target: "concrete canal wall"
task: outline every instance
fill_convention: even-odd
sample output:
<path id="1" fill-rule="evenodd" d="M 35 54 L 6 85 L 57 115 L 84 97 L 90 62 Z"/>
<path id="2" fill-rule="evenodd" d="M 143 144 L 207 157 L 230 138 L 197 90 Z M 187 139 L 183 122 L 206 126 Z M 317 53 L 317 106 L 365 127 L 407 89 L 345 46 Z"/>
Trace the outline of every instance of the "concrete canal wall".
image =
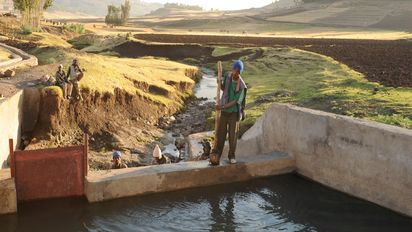
<path id="1" fill-rule="evenodd" d="M 19 146 L 23 116 L 23 91 L 21 90 L 16 93 L 16 94 L 9 98 L 0 101 L 0 169 L 7 167 L 7 160 L 9 156 L 9 140 L 11 137 L 14 141 L 14 150 Z"/>
<path id="2" fill-rule="evenodd" d="M 225 162 L 220 166 L 216 167 L 209 166 L 207 161 L 190 162 L 168 165 L 93 172 L 86 177 L 85 186 L 85 194 L 89 202 L 98 202 L 126 197 L 220 184 L 249 180 L 255 178 L 288 173 L 295 171 L 300 174 L 324 185 L 357 197 L 361 198 L 406 215 L 412 216 L 412 131 L 379 123 L 363 120 L 282 104 L 274 104 L 240 140 L 237 154 L 239 163 L 235 165 L 230 165 Z M 13 210 L 14 195 L 10 190 L 13 186 L 8 183 L 4 187 L 3 195 L 11 196 L 10 200 L 13 204 L 5 205 Z M 10 114 L 0 110 L 0 116 L 4 117 Z M 2 145 L 2 149 L 8 150 L 8 145 Z M 2 109 L 5 102 L 1 102 L 0 109 Z M 20 114 L 12 118 L 21 118 Z M 20 105 L 13 102 L 13 107 Z M 14 108 L 14 112 L 22 112 Z M 16 120 L 15 125 L 20 125 Z M 19 101 L 17 97 L 14 101 Z"/>
<path id="3" fill-rule="evenodd" d="M 27 66 L 28 67 L 33 67 L 38 65 L 38 59 L 34 56 L 27 53 L 17 48 L 1 43 L 0 42 L 0 47 L 5 49 L 12 53 L 13 59 L 6 61 L 0 62 L 0 71 L 3 71 L 8 69 L 12 69 L 19 68 Z"/>
<path id="4" fill-rule="evenodd" d="M 265 155 L 255 155 L 244 159 L 236 165 L 231 165 L 223 162 L 220 166 L 211 167 L 207 161 L 189 162 L 168 165 L 156 166 L 118 170 L 91 172 L 86 180 L 86 195 L 89 202 L 98 202 L 125 197 L 164 192 L 221 184 L 230 183 L 249 180 L 255 178 L 291 173 L 295 170 L 295 162 L 293 158 L 283 153 L 274 153 Z"/>
<path id="5" fill-rule="evenodd" d="M 15 185 L 14 178 L 11 178 L 10 173 L 10 169 L 0 169 L 0 215 L 5 214 L 17 213 L 17 198 L 16 189 Z"/>
<path id="6" fill-rule="evenodd" d="M 406 215 L 412 216 L 412 131 L 379 123 L 363 120 L 287 105 L 274 104 L 263 116 L 243 137 L 239 143 L 238 152 L 240 157 L 244 157 L 250 154 L 261 154 L 276 151 L 286 152 L 296 159 L 296 171 L 302 175 L 320 183 L 351 195 L 364 199 Z"/>

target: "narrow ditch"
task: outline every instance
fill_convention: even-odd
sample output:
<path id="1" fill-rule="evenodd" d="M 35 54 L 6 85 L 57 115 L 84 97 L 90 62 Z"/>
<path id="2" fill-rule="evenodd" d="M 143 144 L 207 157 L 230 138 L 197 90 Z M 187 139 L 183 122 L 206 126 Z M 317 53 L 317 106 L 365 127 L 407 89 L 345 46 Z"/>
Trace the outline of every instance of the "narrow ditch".
<path id="1" fill-rule="evenodd" d="M 165 130 L 168 137 L 171 138 L 172 143 L 165 146 L 164 150 L 164 154 L 176 160 L 186 161 L 190 160 L 188 152 L 188 147 L 187 138 L 189 135 L 213 130 L 212 123 L 208 122 L 214 108 L 214 102 L 216 93 L 217 83 L 215 73 L 214 71 L 206 68 L 202 68 L 202 78 L 194 88 L 194 96 L 187 101 L 185 107 L 177 114 L 170 117 L 164 117 L 159 121 L 159 127 Z"/>

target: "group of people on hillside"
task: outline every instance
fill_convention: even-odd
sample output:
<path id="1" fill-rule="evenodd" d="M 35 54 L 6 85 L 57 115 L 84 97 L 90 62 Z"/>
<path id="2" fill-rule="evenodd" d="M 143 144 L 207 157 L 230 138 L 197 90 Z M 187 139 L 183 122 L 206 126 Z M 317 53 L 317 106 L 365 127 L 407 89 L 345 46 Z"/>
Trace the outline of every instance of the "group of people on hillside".
<path id="1" fill-rule="evenodd" d="M 219 102 L 216 106 L 216 110 L 220 113 L 216 134 L 215 143 L 213 148 L 210 152 L 210 145 L 205 153 L 210 153 L 209 159 L 211 165 L 219 165 L 226 139 L 228 136 L 229 144 L 229 148 L 228 159 L 230 164 L 235 164 L 237 163 L 235 155 L 239 133 L 239 122 L 245 119 L 245 111 L 244 113 L 247 91 L 247 87 L 241 76 L 244 69 L 244 65 L 242 61 L 239 60 L 234 62 L 232 67 L 232 71 L 227 73 L 218 84 L 223 93 Z M 157 144 L 153 152 L 153 164 L 156 165 L 168 164 L 174 162 L 167 155 L 163 154 L 159 146 Z M 114 151 L 112 158 L 112 169 L 117 169 L 128 168 L 122 161 L 120 151 Z M 222 76 L 222 71 L 221 62 L 219 62 L 218 75 Z"/>
<path id="2" fill-rule="evenodd" d="M 78 59 L 73 59 L 72 63 L 68 69 L 67 74 L 64 70 L 64 67 L 61 63 L 58 67 L 54 78 L 49 76 L 45 76 L 42 81 L 44 85 L 50 85 L 48 86 L 54 85 L 58 86 L 62 89 L 63 95 L 65 99 L 71 100 L 74 93 L 76 100 L 83 100 L 80 90 L 79 81 L 83 78 L 84 74 L 82 70 L 79 65 Z"/>

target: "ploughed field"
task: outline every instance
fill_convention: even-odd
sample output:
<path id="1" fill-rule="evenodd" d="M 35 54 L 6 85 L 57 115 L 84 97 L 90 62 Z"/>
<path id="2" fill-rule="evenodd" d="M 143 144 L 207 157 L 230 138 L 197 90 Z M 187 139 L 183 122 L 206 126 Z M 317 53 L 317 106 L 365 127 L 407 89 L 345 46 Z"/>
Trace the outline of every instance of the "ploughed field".
<path id="1" fill-rule="evenodd" d="M 136 38 L 152 42 L 173 43 L 189 43 L 212 44 L 222 44 L 242 46 L 269 46 L 284 45 L 318 53 L 331 57 L 347 65 L 351 68 L 365 75 L 368 80 L 381 83 L 386 86 L 399 87 L 412 87 L 412 70 L 411 66 L 412 54 L 412 41 L 404 40 L 391 41 L 381 40 L 358 40 L 336 39 L 312 39 L 290 38 L 256 37 L 224 36 L 202 35 L 144 34 L 137 34 Z"/>

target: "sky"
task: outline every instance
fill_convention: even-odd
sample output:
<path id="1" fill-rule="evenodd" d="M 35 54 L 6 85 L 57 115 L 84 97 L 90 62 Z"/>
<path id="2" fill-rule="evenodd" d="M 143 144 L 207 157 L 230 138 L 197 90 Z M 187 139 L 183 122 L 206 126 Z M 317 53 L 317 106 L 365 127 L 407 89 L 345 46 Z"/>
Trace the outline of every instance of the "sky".
<path id="1" fill-rule="evenodd" d="M 273 2 L 273 0 L 142 0 L 146 2 L 173 3 L 180 3 L 194 5 L 198 5 L 208 10 L 212 8 L 216 9 L 217 8 L 221 10 L 233 10 L 246 9 L 254 7 L 256 8 L 264 6 L 269 4 Z"/>

